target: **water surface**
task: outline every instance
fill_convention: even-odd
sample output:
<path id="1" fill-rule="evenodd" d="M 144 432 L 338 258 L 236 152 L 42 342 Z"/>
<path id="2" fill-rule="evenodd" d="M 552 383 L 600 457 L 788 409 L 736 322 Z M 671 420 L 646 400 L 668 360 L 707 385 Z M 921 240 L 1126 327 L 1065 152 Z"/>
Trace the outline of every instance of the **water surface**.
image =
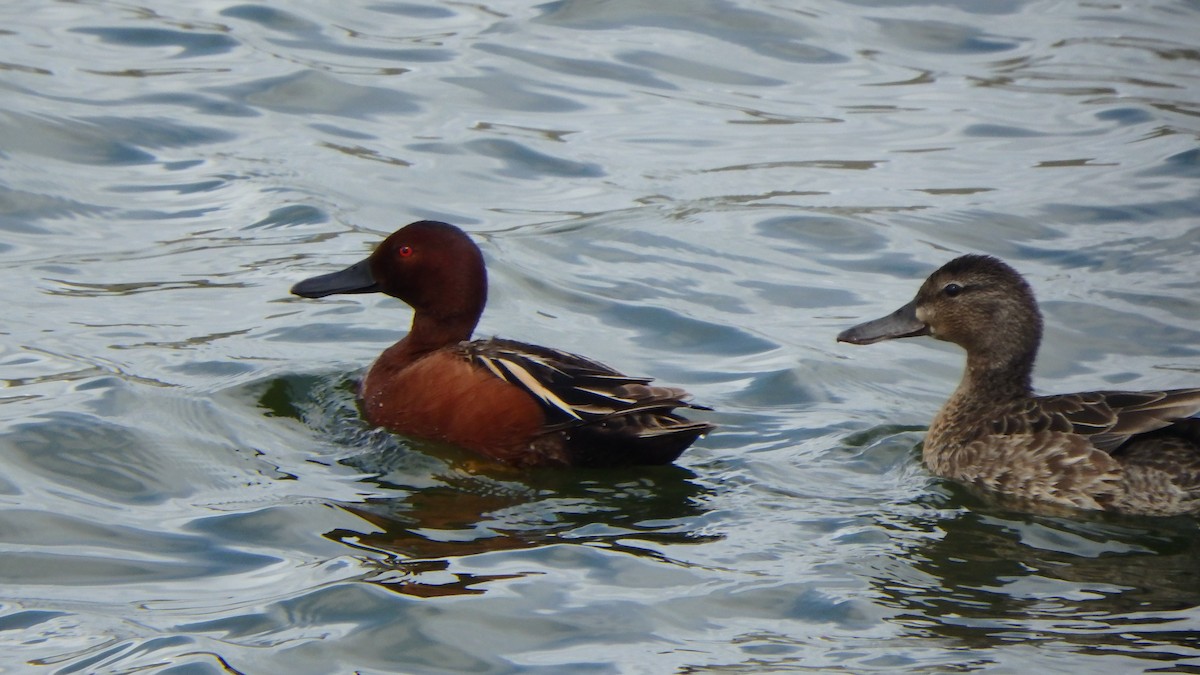
<path id="1" fill-rule="evenodd" d="M 1194 672 L 1200 669 L 1200 534 L 1196 520 L 1034 515 L 1005 510 L 927 475 L 917 448 L 930 417 L 958 380 L 962 355 L 931 339 L 856 348 L 833 342 L 841 328 L 899 307 L 929 271 L 963 251 L 999 254 L 1027 274 L 1044 305 L 1048 330 L 1035 381 L 1043 391 L 1196 386 L 1200 372 L 1198 280 L 1200 9 L 1195 3 L 661 1 L 248 3 L 162 1 L 152 6 L 103 2 L 9 2 L 0 34 L 0 277 L 8 302 L 0 340 L 0 666 L 14 672 L 362 673 L 519 672 Z M 409 310 L 381 295 L 306 301 L 287 295 L 292 282 L 354 262 L 394 228 L 423 217 L 451 221 L 474 233 L 490 263 L 491 297 L 479 331 L 567 348 L 692 391 L 721 428 L 667 468 L 521 473 L 367 428 L 354 410 L 353 380 L 407 325 Z"/>

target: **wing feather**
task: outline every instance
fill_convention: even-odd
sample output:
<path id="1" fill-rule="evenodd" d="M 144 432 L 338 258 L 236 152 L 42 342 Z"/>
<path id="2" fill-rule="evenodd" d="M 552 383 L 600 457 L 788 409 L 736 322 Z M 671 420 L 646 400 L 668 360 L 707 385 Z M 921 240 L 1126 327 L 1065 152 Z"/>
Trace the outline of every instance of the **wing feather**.
<path id="1" fill-rule="evenodd" d="M 1025 400 L 998 414 L 993 421 L 990 431 L 996 434 L 1040 433 L 1045 431 L 1068 432 L 1086 437 L 1092 445 L 1108 453 L 1114 452 L 1134 436 L 1165 428 L 1200 412 L 1200 389 L 1187 389 L 1139 392 L 1103 391 L 1045 396 Z"/>
<path id="2" fill-rule="evenodd" d="M 514 383 L 519 385 L 539 399 L 553 406 L 557 409 L 576 419 L 581 419 L 574 409 L 551 390 L 543 385 L 541 381 L 520 365 L 508 359 L 498 358 L 494 360 L 516 381 Z M 505 378 L 512 382 L 511 378 Z"/>
<path id="3" fill-rule="evenodd" d="M 462 357 L 485 368 L 488 372 L 524 390 L 544 405 L 549 428 L 566 428 L 588 422 L 612 422 L 620 417 L 626 419 L 631 433 L 643 437 L 682 433 L 702 433 L 712 428 L 709 423 L 689 421 L 672 413 L 675 408 L 708 409 L 689 402 L 689 394 L 678 388 L 651 386 L 653 378 L 625 375 L 597 361 L 564 351 L 502 339 L 495 338 L 461 343 L 458 348 Z"/>

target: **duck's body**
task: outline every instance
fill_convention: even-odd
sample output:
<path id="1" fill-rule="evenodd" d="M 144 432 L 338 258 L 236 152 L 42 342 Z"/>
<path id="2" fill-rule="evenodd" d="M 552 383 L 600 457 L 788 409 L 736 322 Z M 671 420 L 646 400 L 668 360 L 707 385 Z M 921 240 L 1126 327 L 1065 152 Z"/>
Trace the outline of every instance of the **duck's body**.
<path id="1" fill-rule="evenodd" d="M 913 301 L 886 317 L 856 326 L 840 334 L 838 340 L 863 345 L 887 339 L 925 335 L 957 343 L 967 351 L 967 365 L 960 385 L 934 418 L 924 443 L 923 459 L 933 473 L 1017 500 L 1146 515 L 1166 515 L 1200 512 L 1200 419 L 1193 418 L 1200 410 L 1200 389 L 1132 392 L 1102 391 L 1035 397 L 1030 379 L 1041 336 L 1042 320 L 1031 290 L 1017 271 L 993 257 L 970 255 L 953 260 L 928 278 Z"/>
<path id="2" fill-rule="evenodd" d="M 447 442 L 515 466 L 603 466 L 670 463 L 713 425 L 688 420 L 673 412 L 677 408 L 701 408 L 687 402 L 687 393 L 679 389 L 649 386 L 650 378 L 629 377 L 586 357 L 506 339 L 469 340 L 486 303 L 486 271 L 478 247 L 457 227 L 433 221 L 420 221 L 404 227 L 386 239 L 368 259 L 345 270 L 298 283 L 292 293 L 306 297 L 321 297 L 334 293 L 383 292 L 411 304 L 415 311 L 411 332 L 380 355 L 362 382 L 360 394 L 364 415 L 369 423 L 412 437 Z"/>

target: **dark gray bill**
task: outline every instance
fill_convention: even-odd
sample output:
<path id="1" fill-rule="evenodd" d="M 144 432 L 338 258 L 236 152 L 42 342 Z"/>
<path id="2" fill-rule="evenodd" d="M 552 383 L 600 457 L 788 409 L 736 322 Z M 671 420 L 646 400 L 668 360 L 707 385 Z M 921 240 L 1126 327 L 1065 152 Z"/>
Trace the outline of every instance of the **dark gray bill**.
<path id="1" fill-rule="evenodd" d="M 929 327 L 916 317 L 916 301 L 915 299 L 890 314 L 881 318 L 856 325 L 844 331 L 836 337 L 839 342 L 864 345 L 890 339 L 929 335 Z"/>
<path id="2" fill-rule="evenodd" d="M 297 283 L 291 289 L 291 293 L 305 298 L 319 298 L 334 294 L 344 294 L 378 292 L 380 289 L 370 270 L 369 258 L 340 271 L 310 278 Z"/>

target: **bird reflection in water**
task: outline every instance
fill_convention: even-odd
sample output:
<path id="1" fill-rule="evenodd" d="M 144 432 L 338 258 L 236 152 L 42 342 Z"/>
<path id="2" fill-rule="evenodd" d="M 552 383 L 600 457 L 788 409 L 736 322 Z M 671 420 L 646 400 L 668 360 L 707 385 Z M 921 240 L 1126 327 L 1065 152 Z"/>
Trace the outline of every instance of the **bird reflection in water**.
<path id="1" fill-rule="evenodd" d="M 375 527 L 369 530 L 336 529 L 325 534 L 327 538 L 369 552 L 374 571 L 363 580 L 409 596 L 428 597 L 482 594 L 490 582 L 539 574 L 536 568 L 527 572 L 486 575 L 454 570 L 457 560 L 480 554 L 564 545 L 590 546 L 680 565 L 656 549 L 655 545 L 699 544 L 717 540 L 718 535 L 698 534 L 695 520 L 707 511 L 712 489 L 701 484 L 692 471 L 675 465 L 599 470 L 518 470 L 477 459 L 451 447 L 422 444 L 419 450 L 399 450 L 443 461 L 442 470 L 423 477 L 436 484 L 413 488 L 392 482 L 407 480 L 395 471 L 375 472 L 373 492 L 399 494 L 395 497 L 380 496 L 358 503 L 337 505 Z M 364 473 L 372 473 L 371 463 L 395 458 L 395 448 L 384 453 L 372 451 L 345 461 Z"/>
<path id="2" fill-rule="evenodd" d="M 883 604 L 898 612 L 892 619 L 917 634 L 952 640 L 986 663 L 988 650 L 1030 638 L 1056 643 L 1066 650 L 1089 654 L 1110 654 L 1168 661 L 1195 657 L 1196 633 L 1185 625 L 1200 602 L 1200 537 L 1194 517 L 1162 518 L 1074 512 L 1065 516 L 1010 509 L 954 484 L 942 483 L 945 492 L 921 498 L 912 511 L 881 514 L 876 522 L 891 534 L 900 551 L 864 563 Z M 1159 645 L 1156 650 L 1144 650 L 1147 644 Z"/>

